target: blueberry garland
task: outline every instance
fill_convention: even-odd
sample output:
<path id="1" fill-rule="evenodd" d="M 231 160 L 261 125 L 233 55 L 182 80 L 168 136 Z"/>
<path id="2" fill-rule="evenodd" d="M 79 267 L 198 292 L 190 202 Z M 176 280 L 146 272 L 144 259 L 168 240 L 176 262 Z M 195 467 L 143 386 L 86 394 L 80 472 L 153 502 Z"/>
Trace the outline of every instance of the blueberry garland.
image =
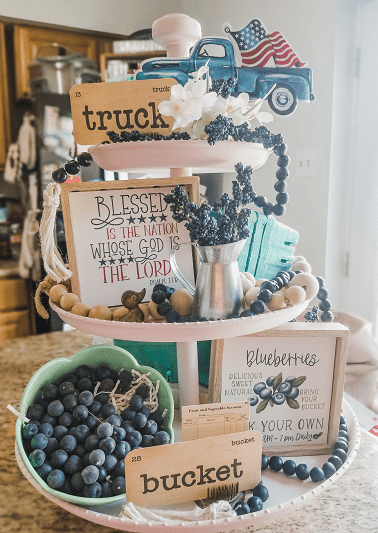
<path id="1" fill-rule="evenodd" d="M 52 178 L 55 182 L 59 183 L 63 183 L 68 179 L 68 174 L 73 175 L 79 175 L 81 167 L 90 167 L 92 160 L 92 156 L 87 152 L 83 152 L 77 156 L 77 160 L 73 159 L 67 162 L 64 166 L 54 170 L 52 174 Z"/>
<path id="2" fill-rule="evenodd" d="M 304 463 L 297 464 L 292 460 L 283 461 L 282 457 L 275 455 L 269 457 L 262 453 L 262 458 L 261 469 L 265 470 L 269 467 L 272 472 L 281 472 L 290 477 L 295 475 L 300 480 L 307 480 L 309 477 L 313 482 L 318 483 L 330 478 L 342 465 L 346 460 L 349 447 L 349 436 L 347 427 L 344 417 L 340 416 L 340 421 L 338 438 L 333 448 L 333 453 L 323 465 L 322 467 L 313 467 L 310 471 L 308 466 Z M 237 515 L 253 513 L 262 510 L 264 502 L 268 500 L 269 496 L 269 492 L 261 480 L 259 484 L 252 491 L 253 495 L 246 501 L 238 501 L 233 508 Z"/>

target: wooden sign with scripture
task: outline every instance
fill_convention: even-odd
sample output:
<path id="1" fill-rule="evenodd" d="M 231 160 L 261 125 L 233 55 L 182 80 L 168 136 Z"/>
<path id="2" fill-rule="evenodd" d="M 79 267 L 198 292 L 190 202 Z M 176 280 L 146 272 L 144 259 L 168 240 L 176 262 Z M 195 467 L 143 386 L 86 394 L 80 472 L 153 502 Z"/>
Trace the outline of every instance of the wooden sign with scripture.
<path id="1" fill-rule="evenodd" d="M 243 432 L 149 448 L 145 448 L 131 451 L 125 458 L 127 497 L 128 502 L 146 507 L 191 501 L 211 497 L 211 492 L 219 491 L 220 495 L 218 499 L 222 499 L 221 488 L 234 486 L 238 483 L 238 490 L 249 490 L 258 484 L 261 478 L 261 457 L 262 443 L 261 434 L 256 431 Z"/>
<path id="2" fill-rule="evenodd" d="M 94 145 L 108 140 L 107 131 L 114 131 L 118 133 L 124 131 L 130 132 L 139 131 L 148 134 L 156 133 L 166 135 L 171 133 L 174 121 L 172 117 L 163 117 L 158 111 L 158 106 L 161 101 L 169 100 L 171 87 L 178 83 L 174 80 L 169 78 L 163 79 L 116 82 L 82 84 L 73 86 L 70 91 L 71 108 L 73 121 L 74 137 L 77 143 L 83 145 Z"/>

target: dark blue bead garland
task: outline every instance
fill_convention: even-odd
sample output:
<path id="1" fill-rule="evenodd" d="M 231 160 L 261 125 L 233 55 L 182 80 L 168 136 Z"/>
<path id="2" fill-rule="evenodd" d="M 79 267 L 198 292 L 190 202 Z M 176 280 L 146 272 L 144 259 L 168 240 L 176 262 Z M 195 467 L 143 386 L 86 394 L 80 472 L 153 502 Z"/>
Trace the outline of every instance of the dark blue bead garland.
<path id="1" fill-rule="evenodd" d="M 52 178 L 55 182 L 59 183 L 63 183 L 67 180 L 68 174 L 75 175 L 79 174 L 81 166 L 86 167 L 90 166 L 92 160 L 92 156 L 87 152 L 83 152 L 77 156 L 77 160 L 71 160 L 66 163 L 64 167 L 65 168 L 61 167 L 52 172 Z"/>
<path id="2" fill-rule="evenodd" d="M 338 441 L 335 443 L 333 453 L 323 465 L 322 467 L 313 467 L 310 471 L 306 464 L 302 463 L 298 465 L 292 460 L 283 461 L 281 457 L 274 455 L 269 458 L 264 454 L 262 454 L 261 470 L 264 471 L 269 467 L 271 471 L 276 472 L 282 471 L 289 477 L 296 475 L 299 480 L 305 480 L 309 478 L 314 482 L 318 483 L 332 476 L 342 465 L 346 461 L 348 448 L 349 436 L 344 417 L 341 415 L 340 420 Z M 262 510 L 264 502 L 268 500 L 269 496 L 268 490 L 263 484 L 262 479 L 259 484 L 252 490 L 253 496 L 248 499 L 247 502 L 241 501 L 237 502 L 233 508 L 237 515 L 248 514 Z"/>

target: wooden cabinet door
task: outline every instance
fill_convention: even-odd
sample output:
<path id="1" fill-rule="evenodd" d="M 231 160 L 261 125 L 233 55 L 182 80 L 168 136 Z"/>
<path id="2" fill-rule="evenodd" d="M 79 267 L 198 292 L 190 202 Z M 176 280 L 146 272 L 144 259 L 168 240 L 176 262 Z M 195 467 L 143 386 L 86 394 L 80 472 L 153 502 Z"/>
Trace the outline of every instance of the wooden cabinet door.
<path id="1" fill-rule="evenodd" d="M 0 22 L 0 171 L 4 169 L 8 148 L 10 141 L 10 124 L 9 109 L 10 105 L 9 101 L 7 68 L 5 44 L 5 31 L 4 24 Z"/>
<path id="2" fill-rule="evenodd" d="M 28 64 L 37 57 L 39 48 L 43 45 L 57 43 L 70 49 L 74 52 L 96 61 L 97 57 L 97 45 L 96 38 L 91 36 L 56 30 L 26 26 L 14 25 L 14 41 L 16 76 L 16 89 L 17 99 L 30 95 Z"/>

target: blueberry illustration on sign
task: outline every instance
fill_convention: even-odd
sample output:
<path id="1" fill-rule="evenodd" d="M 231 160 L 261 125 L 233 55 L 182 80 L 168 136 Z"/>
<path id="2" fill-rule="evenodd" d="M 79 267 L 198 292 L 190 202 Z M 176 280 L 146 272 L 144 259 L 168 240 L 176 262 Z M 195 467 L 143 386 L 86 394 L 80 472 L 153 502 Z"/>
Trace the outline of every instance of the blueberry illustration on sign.
<path id="1" fill-rule="evenodd" d="M 277 31 L 268 33 L 260 19 L 253 19 L 244 28 L 234 31 L 228 23 L 222 26 L 228 38 L 214 37 L 204 37 L 195 44 L 189 57 L 183 58 L 161 58 L 144 61 L 136 75 L 136 80 L 172 78 L 184 87 L 190 78 L 190 74 L 207 65 L 209 70 L 209 75 L 212 81 L 225 80 L 232 87 L 232 95 L 247 93 L 250 99 L 262 99 L 269 93 L 268 102 L 273 111 L 280 115 L 291 115 L 297 107 L 299 101 L 310 102 L 316 100 L 313 91 L 312 72 L 310 68 L 306 68 L 282 34 Z"/>
<path id="2" fill-rule="evenodd" d="M 303 384 L 306 379 L 306 376 L 298 376 L 300 377 L 290 376 L 283 381 L 281 372 L 276 376 L 271 376 L 266 379 L 266 382 L 259 382 L 254 385 L 253 390 L 255 394 L 251 395 L 250 400 L 250 406 L 253 407 L 257 405 L 256 413 L 259 413 L 265 409 L 269 403 L 272 407 L 275 405 L 281 405 L 286 402 L 289 407 L 293 409 L 299 409 L 300 405 L 296 399 L 299 394 L 299 387 Z"/>

